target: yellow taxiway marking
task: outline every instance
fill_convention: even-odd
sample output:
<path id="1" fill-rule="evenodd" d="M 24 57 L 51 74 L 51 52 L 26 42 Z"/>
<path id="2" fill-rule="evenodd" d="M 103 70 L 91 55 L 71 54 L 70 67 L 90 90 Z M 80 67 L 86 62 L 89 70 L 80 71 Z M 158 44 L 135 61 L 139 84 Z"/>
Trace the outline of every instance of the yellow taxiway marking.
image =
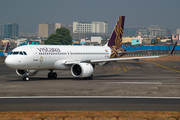
<path id="1" fill-rule="evenodd" d="M 126 72 L 126 71 L 125 67 L 121 64 L 121 65 L 123 68 L 125 70 L 119 73 L 125 72 Z"/>
<path id="2" fill-rule="evenodd" d="M 122 73 L 127 71 L 125 67 L 121 64 L 121 66 L 105 66 L 104 70 L 110 70 L 112 72 L 109 72 L 105 75 L 109 75 L 113 73 Z M 120 71 L 120 70 L 124 70 L 125 71 Z M 99 74 L 97 75 L 101 75 L 103 74 Z M 121 67 L 123 68 L 120 68 Z M 115 71 L 114 72 L 114 70 L 115 70 Z"/>
<path id="3" fill-rule="evenodd" d="M 167 69 L 180 73 L 180 71 L 170 68 L 164 66 L 153 62 L 147 61 L 149 62 L 156 65 L 164 68 Z"/>

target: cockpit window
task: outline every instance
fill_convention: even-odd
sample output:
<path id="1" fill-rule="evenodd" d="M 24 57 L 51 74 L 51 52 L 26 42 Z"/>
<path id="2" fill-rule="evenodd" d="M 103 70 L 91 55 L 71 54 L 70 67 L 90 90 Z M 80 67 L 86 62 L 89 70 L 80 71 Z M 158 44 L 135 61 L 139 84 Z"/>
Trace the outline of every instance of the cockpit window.
<path id="1" fill-rule="evenodd" d="M 24 55 L 27 55 L 27 53 L 23 51 Z"/>
<path id="2" fill-rule="evenodd" d="M 21 55 L 23 55 L 23 52 L 21 51 L 18 53 Z"/>
<path id="3" fill-rule="evenodd" d="M 13 55 L 16 55 L 20 52 L 13 52 Z"/>
<path id="4" fill-rule="evenodd" d="M 13 51 L 9 54 L 12 55 L 26 55 L 28 54 L 24 51 Z"/>

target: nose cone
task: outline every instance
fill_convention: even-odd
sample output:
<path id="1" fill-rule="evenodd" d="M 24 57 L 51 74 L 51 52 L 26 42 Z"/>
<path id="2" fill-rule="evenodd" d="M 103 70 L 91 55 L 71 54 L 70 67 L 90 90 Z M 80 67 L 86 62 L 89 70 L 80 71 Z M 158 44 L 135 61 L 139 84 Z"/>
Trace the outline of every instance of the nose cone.
<path id="1" fill-rule="evenodd" d="M 6 56 L 5 63 L 8 67 L 13 68 L 14 64 L 14 63 L 12 58 L 8 56 L 7 58 Z"/>

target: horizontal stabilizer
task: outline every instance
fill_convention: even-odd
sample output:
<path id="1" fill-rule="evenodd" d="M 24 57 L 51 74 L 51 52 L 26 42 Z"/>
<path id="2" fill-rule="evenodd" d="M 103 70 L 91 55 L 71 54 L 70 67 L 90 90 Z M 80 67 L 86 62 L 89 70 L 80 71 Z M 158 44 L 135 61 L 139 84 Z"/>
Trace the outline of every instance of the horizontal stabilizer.
<path id="1" fill-rule="evenodd" d="M 173 47 L 171 51 L 170 50 L 169 55 L 171 55 L 174 51 L 175 47 L 177 46 L 177 42 L 176 42 Z"/>

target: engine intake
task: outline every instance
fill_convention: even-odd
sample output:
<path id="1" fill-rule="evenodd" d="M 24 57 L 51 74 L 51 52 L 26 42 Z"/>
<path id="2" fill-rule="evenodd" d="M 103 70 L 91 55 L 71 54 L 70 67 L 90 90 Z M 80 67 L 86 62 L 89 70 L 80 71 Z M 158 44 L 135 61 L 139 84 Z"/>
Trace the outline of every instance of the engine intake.
<path id="1" fill-rule="evenodd" d="M 93 73 L 93 68 L 91 64 L 89 63 L 78 63 L 73 65 L 72 64 L 71 71 L 72 75 L 75 77 L 88 77 L 92 75 Z"/>

